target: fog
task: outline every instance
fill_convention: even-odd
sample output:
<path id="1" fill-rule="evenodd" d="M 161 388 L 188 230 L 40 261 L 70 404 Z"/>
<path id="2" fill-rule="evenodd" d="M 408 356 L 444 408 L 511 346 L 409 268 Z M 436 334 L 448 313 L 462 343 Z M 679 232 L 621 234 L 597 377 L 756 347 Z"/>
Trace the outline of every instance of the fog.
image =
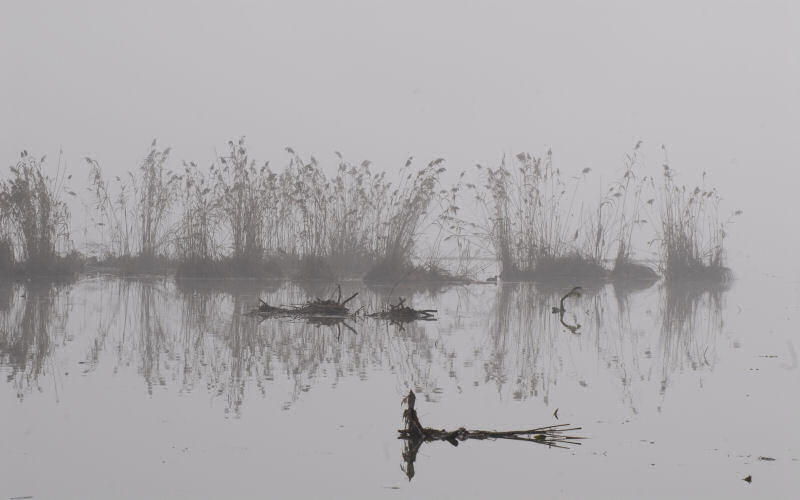
<path id="1" fill-rule="evenodd" d="M 800 276 L 797 190 L 800 186 L 800 2 L 772 0 L 479 2 L 277 1 L 0 1 L 0 380 L 2 498 L 403 497 L 607 497 L 779 498 L 797 490 L 798 432 L 796 323 Z M 484 222 L 477 254 L 439 252 L 454 207 L 443 202 L 463 171 L 479 187 L 460 190 L 458 231 Z M 36 174 L 42 154 L 46 176 L 64 167 L 72 185 L 52 188 L 70 204 L 71 214 L 44 189 L 11 190 L 15 162 Z M 494 441 L 484 430 L 549 429 L 566 424 L 580 427 L 568 450 L 545 448 L 553 436 L 519 431 L 529 443 Z M 385 182 L 377 172 L 397 173 L 411 155 L 418 175 L 405 184 Z M 473 170 L 474 165 L 496 166 L 506 158 L 507 178 Z M 644 176 L 654 176 L 664 189 L 639 198 Z M 251 158 L 287 176 L 246 173 Z M 199 165 L 181 178 L 161 175 L 184 161 Z M 347 161 L 329 191 L 315 189 L 336 174 L 339 151 Z M 101 245 L 81 257 L 67 252 L 90 248 L 92 223 Z M 636 154 L 636 181 L 627 187 L 628 154 Z M 65 220 L 73 224 L 68 238 L 54 228 Z M 408 423 L 416 391 L 417 428 Z M 51 211 L 27 209 L 35 197 Z"/>
<path id="2" fill-rule="evenodd" d="M 0 156 L 9 165 L 23 148 L 55 158 L 60 147 L 69 166 L 81 170 L 81 156 L 96 156 L 106 168 L 122 171 L 135 167 L 153 137 L 174 148 L 174 158 L 207 163 L 228 139 L 246 134 L 256 157 L 280 163 L 287 145 L 325 161 L 337 150 L 352 158 L 373 160 L 379 168 L 395 169 L 411 154 L 425 160 L 445 156 L 451 171 L 498 162 L 502 154 L 526 150 L 539 155 L 552 147 L 558 167 L 573 172 L 589 166 L 609 178 L 621 171 L 624 154 L 640 139 L 653 169 L 662 163 L 660 144 L 668 145 L 671 163 L 687 183 L 695 183 L 704 169 L 734 209 L 743 209 L 746 215 L 731 232 L 730 257 L 772 262 L 788 262 L 800 249 L 800 236 L 775 218 L 795 209 L 800 111 L 799 8 L 795 2 L 586 2 L 492 2 L 405 2 L 401 4 L 366 2 L 139 2 L 132 4 L 81 2 L 4 2 L 0 19 L 0 64 L 6 76 L 0 82 Z"/>

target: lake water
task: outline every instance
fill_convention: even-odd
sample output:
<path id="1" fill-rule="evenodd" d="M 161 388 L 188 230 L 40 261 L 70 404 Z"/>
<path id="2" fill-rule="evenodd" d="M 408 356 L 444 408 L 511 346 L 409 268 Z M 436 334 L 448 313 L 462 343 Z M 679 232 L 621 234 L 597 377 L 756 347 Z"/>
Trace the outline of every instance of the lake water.
<path id="1" fill-rule="evenodd" d="M 343 283 L 343 294 L 359 293 L 352 306 L 374 312 L 400 296 L 419 309 L 438 309 L 437 321 L 396 325 L 366 317 L 331 326 L 245 315 L 262 298 L 271 304 L 297 304 L 333 293 L 334 286 L 239 281 L 178 283 L 168 279 L 85 278 L 71 285 L 29 284 L 0 286 L 0 499 L 218 498 L 797 498 L 800 480 L 800 377 L 797 335 L 800 283 L 754 273 L 740 276 L 726 291 L 656 285 L 642 290 L 620 290 L 610 285 L 567 299 L 563 324 L 551 308 L 570 287 L 546 289 L 528 284 L 454 286 L 438 290 L 371 288 L 359 282 Z M 463 441 L 457 448 L 445 442 L 423 443 L 412 465 L 396 430 L 403 426 L 401 401 L 411 388 L 417 393 L 417 410 L 424 426 L 508 431 L 564 422 L 581 427 L 582 444 L 564 450 L 517 441 Z"/>

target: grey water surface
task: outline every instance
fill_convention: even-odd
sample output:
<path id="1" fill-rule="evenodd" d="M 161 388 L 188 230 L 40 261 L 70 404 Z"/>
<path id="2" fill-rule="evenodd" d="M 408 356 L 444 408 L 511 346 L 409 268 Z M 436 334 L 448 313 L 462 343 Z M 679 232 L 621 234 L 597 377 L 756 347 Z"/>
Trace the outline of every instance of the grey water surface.
<path id="1" fill-rule="evenodd" d="M 343 283 L 344 294 L 359 292 L 353 308 L 374 312 L 401 296 L 417 308 L 438 310 L 438 320 L 399 325 L 362 317 L 337 325 L 310 324 L 299 319 L 263 319 L 245 314 L 262 298 L 271 304 L 295 304 L 334 293 L 332 285 L 96 277 L 62 285 L 39 283 L 0 286 L 0 499 L 13 498 L 560 498 L 795 498 L 800 474 L 800 416 L 797 326 L 800 284 L 751 273 L 727 287 L 669 286 L 659 283 L 639 289 L 607 285 L 568 299 L 564 318 L 550 311 L 567 289 L 515 283 L 451 286 L 438 289 L 370 288 L 360 282 Z M 582 444 L 564 450 L 514 441 L 464 441 L 457 448 L 445 442 L 423 443 L 411 465 L 396 431 L 403 426 L 401 401 L 411 388 L 418 394 L 416 406 L 422 423 L 433 428 L 507 430 L 566 423 L 581 427 Z"/>

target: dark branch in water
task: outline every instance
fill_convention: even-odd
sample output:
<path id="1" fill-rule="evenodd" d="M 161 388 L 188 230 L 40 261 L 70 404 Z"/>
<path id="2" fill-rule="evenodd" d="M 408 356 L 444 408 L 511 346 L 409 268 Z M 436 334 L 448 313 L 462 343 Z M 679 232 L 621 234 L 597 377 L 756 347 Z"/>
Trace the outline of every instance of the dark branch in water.
<path id="1" fill-rule="evenodd" d="M 358 292 L 356 292 L 348 298 L 343 302 L 340 304 L 343 306 L 345 305 L 357 296 L 358 296 Z"/>
<path id="2" fill-rule="evenodd" d="M 394 305 L 390 304 L 389 309 L 367 315 L 370 317 L 378 319 L 385 319 L 395 323 L 405 323 L 419 320 L 422 321 L 436 321 L 435 314 L 437 310 L 431 309 L 417 310 L 405 305 L 405 299 L 399 298 L 398 303 Z"/>
<path id="3" fill-rule="evenodd" d="M 577 323 L 574 325 L 568 324 L 564 319 L 564 311 L 561 311 L 559 315 L 559 320 L 562 325 L 563 326 L 568 329 L 571 333 L 576 334 L 581 327 L 581 324 Z"/>
<path id="4" fill-rule="evenodd" d="M 263 299 L 259 299 L 260 304 L 258 308 L 250 312 L 263 317 L 318 317 L 345 318 L 354 316 L 345 305 L 358 295 L 358 291 L 343 301 L 341 299 L 341 287 L 337 285 L 337 295 L 335 301 L 333 298 L 324 300 L 319 298 L 307 301 L 306 304 L 286 306 L 272 306 L 267 303 Z"/>
<path id="5" fill-rule="evenodd" d="M 358 291 L 342 301 L 341 287 L 337 285 L 336 299 L 330 299 L 324 300 L 317 298 L 308 301 L 304 304 L 287 306 L 272 306 L 259 297 L 260 306 L 256 309 L 252 310 L 249 314 L 258 316 L 262 319 L 277 318 L 302 319 L 310 324 L 321 326 L 337 327 L 338 333 L 337 338 L 341 337 L 341 325 L 354 333 L 358 332 L 344 320 L 355 319 L 359 311 L 351 312 L 345 305 L 358 295 Z"/>
<path id="6" fill-rule="evenodd" d="M 580 329 L 581 325 L 577 322 L 574 326 L 568 323 L 564 320 L 564 317 L 566 310 L 564 306 L 565 300 L 571 296 L 580 297 L 582 289 L 579 285 L 571 289 L 570 291 L 561 298 L 559 307 L 552 307 L 552 312 L 555 314 L 559 314 L 559 320 L 562 325 L 574 334 Z"/>
<path id="7" fill-rule="evenodd" d="M 571 296 L 581 297 L 582 288 L 579 286 L 577 286 L 572 288 L 569 292 L 562 297 L 560 301 L 560 307 L 552 307 L 552 312 L 555 314 L 561 313 L 562 315 L 566 311 L 564 305 L 565 300 Z"/>
<path id="8" fill-rule="evenodd" d="M 522 441 L 546 445 L 552 447 L 566 449 L 571 445 L 580 445 L 583 438 L 564 433 L 580 430 L 582 427 L 572 427 L 568 424 L 559 424 L 523 430 L 503 431 L 468 430 L 462 427 L 452 431 L 427 428 L 422 426 L 415 408 L 416 397 L 412 389 L 402 402 L 408 406 L 403 413 L 405 428 L 398 430 L 398 438 L 406 441 L 403 453 L 404 467 L 407 477 L 411 480 L 415 474 L 414 465 L 417 453 L 424 442 L 439 441 L 446 441 L 454 446 L 458 446 L 460 441 L 472 440 L 503 439 Z"/>

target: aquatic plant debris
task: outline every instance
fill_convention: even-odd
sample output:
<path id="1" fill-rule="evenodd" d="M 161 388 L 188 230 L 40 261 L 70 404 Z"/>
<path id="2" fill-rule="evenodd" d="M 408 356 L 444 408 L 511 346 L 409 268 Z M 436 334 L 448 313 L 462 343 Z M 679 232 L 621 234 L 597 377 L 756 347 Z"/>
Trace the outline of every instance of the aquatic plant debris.
<path id="1" fill-rule="evenodd" d="M 436 321 L 435 315 L 438 311 L 434 309 L 428 309 L 418 310 L 405 305 L 405 299 L 401 297 L 396 305 L 389 304 L 389 309 L 367 315 L 373 318 L 390 320 L 393 323 L 405 323 L 419 320 L 424 321 Z"/>
<path id="2" fill-rule="evenodd" d="M 312 325 L 320 326 L 337 327 L 338 331 L 337 339 L 341 338 L 341 325 L 356 335 L 356 330 L 345 321 L 349 319 L 356 319 L 359 311 L 351 312 L 346 305 L 357 296 L 358 292 L 354 293 L 346 299 L 342 300 L 341 286 L 337 284 L 337 293 L 336 298 L 324 299 L 316 298 L 300 305 L 282 306 L 272 306 L 259 297 L 260 305 L 247 314 L 257 316 L 263 320 L 276 318 L 301 319 Z"/>
<path id="3" fill-rule="evenodd" d="M 403 413 L 405 428 L 398 430 L 398 438 L 406 441 L 403 452 L 404 470 L 410 481 L 415 474 L 414 463 L 418 452 L 424 442 L 439 441 L 446 441 L 454 446 L 458 446 L 460 441 L 472 440 L 487 440 L 506 439 L 541 444 L 551 447 L 566 449 L 571 445 L 581 445 L 579 441 L 585 438 L 565 433 L 578 430 L 582 427 L 573 427 L 569 424 L 560 424 L 545 426 L 524 430 L 502 431 L 470 430 L 461 427 L 453 431 L 435 429 L 423 427 L 415 410 L 416 395 L 411 389 L 401 402 L 407 406 Z"/>
<path id="4" fill-rule="evenodd" d="M 345 318 L 352 317 L 356 314 L 350 312 L 346 305 L 358 295 L 357 291 L 342 302 L 341 286 L 337 284 L 337 295 L 335 301 L 333 298 L 322 300 L 324 299 L 317 298 L 308 301 L 304 304 L 287 306 L 273 306 L 259 298 L 260 306 L 249 313 L 267 318 L 270 317 L 293 317 L 318 318 L 322 317 L 335 318 Z"/>
<path id="5" fill-rule="evenodd" d="M 352 312 L 347 308 L 347 304 L 357 296 L 358 291 L 342 301 L 341 285 L 337 285 L 337 297 L 324 300 L 317 298 L 300 305 L 280 306 L 272 305 L 259 298 L 260 305 L 248 313 L 264 319 L 275 318 L 304 319 L 309 323 L 328 326 L 338 325 L 346 319 L 356 319 L 360 317 L 367 317 L 389 321 L 394 324 L 400 325 L 415 321 L 435 321 L 437 310 L 433 309 L 415 309 L 405 305 L 405 299 L 400 298 L 397 304 L 389 304 L 389 309 L 369 314 L 359 314 L 362 309 Z M 356 333 L 352 327 L 344 323 L 347 328 Z"/>

